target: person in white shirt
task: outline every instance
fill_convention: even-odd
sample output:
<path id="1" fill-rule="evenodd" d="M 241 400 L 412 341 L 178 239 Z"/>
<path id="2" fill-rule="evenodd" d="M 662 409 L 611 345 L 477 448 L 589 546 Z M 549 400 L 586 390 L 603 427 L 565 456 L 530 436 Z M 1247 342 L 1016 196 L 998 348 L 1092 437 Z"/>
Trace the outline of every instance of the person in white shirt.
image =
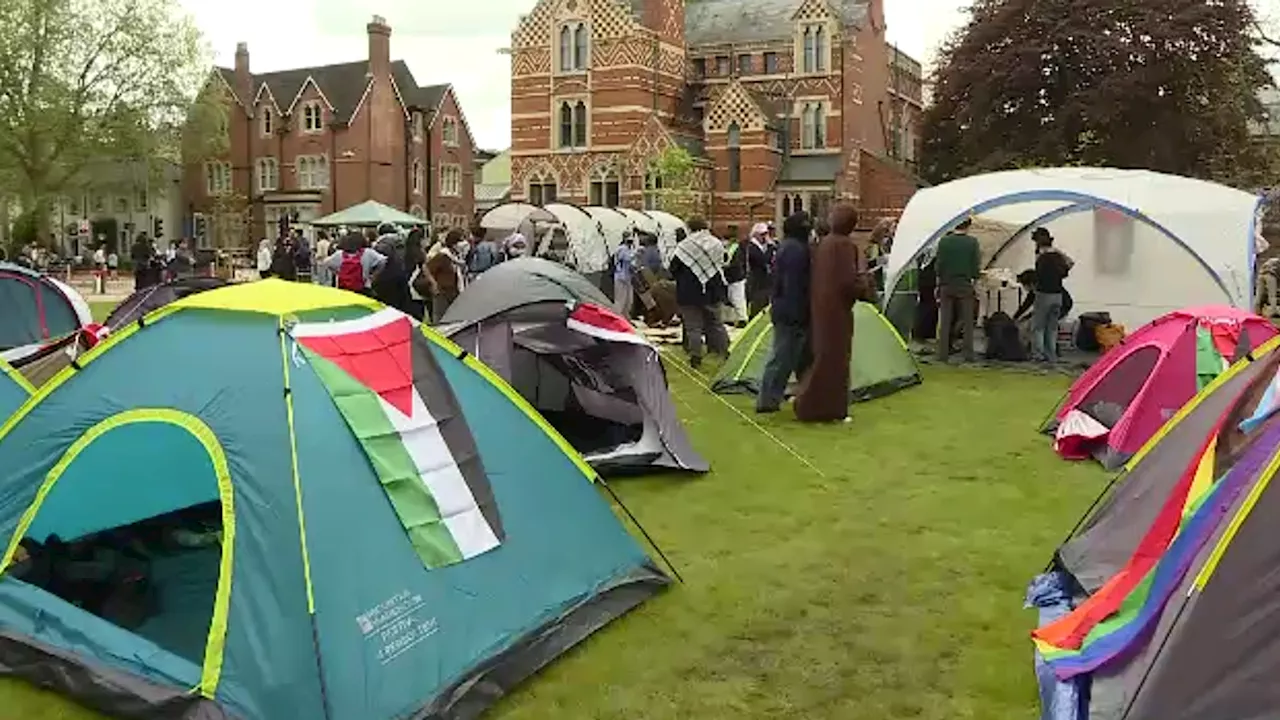
<path id="1" fill-rule="evenodd" d="M 271 241 L 267 238 L 263 238 L 260 242 L 256 259 L 256 263 L 259 279 L 264 279 L 270 276 L 270 271 L 273 255 L 273 250 Z"/>

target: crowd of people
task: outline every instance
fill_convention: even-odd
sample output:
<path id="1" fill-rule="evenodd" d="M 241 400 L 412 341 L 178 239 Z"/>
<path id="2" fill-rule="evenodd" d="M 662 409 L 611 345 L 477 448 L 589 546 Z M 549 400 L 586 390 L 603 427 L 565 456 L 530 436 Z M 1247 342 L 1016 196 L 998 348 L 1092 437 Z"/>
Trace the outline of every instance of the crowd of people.
<path id="1" fill-rule="evenodd" d="M 784 220 L 780 239 L 770 223 L 756 224 L 745 240 L 715 238 L 705 220 L 697 217 L 687 220 L 688 233 L 681 232 L 666 271 L 673 280 L 684 345 L 691 367 L 700 368 L 708 355 L 727 359 L 729 347 L 728 324 L 742 326 L 767 309 L 773 332 L 773 348 L 765 369 L 756 408 L 761 414 L 780 411 L 792 376 L 800 380 L 793 404 L 797 419 L 813 423 L 848 420 L 854 302 L 876 299 L 873 258 L 877 255 L 852 237 L 859 216 L 850 204 L 835 207 L 829 218 L 816 221 L 808 212 L 797 212 Z M 647 261 L 629 237 L 614 255 L 614 294 L 618 311 L 629 315 L 637 272 Z"/>
<path id="2" fill-rule="evenodd" d="M 376 228 L 345 230 L 332 235 L 327 231 L 320 231 L 313 246 L 299 229 L 286 232 L 277 240 L 261 239 L 257 254 L 258 277 L 312 282 L 368 295 L 421 321 L 438 322 L 469 282 L 498 263 L 527 252 L 527 243 L 516 237 L 500 243 L 487 238 L 484 229 L 475 228 L 469 232 L 455 227 L 433 241 L 421 227 L 404 232 L 392 224 L 383 224 Z"/>

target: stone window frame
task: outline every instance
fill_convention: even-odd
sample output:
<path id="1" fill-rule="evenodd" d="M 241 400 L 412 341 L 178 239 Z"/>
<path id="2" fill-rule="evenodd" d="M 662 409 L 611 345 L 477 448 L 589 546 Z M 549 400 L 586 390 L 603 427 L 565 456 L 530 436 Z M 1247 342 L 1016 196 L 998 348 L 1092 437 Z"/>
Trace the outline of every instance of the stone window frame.
<path id="1" fill-rule="evenodd" d="M 558 176 L 552 169 L 542 168 L 529 174 L 525 182 L 526 199 L 529 203 L 540 206 L 557 201 L 559 195 L 560 181 Z M 545 190 L 549 187 L 552 191 L 552 196 L 549 201 L 545 195 Z M 534 198 L 534 187 L 538 188 L 538 199 Z"/>
<path id="2" fill-rule="evenodd" d="M 586 73 L 591 69 L 592 47 L 592 35 L 590 23 L 585 20 L 575 19 L 561 22 L 556 25 L 552 41 L 555 50 L 553 56 L 554 64 L 557 75 L 566 75 Z"/>
<path id="3" fill-rule="evenodd" d="M 259 129 L 260 137 L 267 138 L 272 137 L 275 131 L 275 121 L 276 119 L 273 108 L 265 103 L 260 106 Z"/>
<path id="4" fill-rule="evenodd" d="M 259 157 L 255 164 L 255 185 L 259 193 L 279 190 L 280 182 L 278 160 L 274 157 Z"/>
<path id="5" fill-rule="evenodd" d="M 205 165 L 206 193 L 212 197 L 231 193 L 233 183 L 232 178 L 231 163 L 223 161 L 207 161 Z M 95 210 L 101 212 L 105 204 L 102 200 L 102 196 L 98 194 L 95 198 Z"/>
<path id="6" fill-rule="evenodd" d="M 329 188 L 331 167 L 327 155 L 300 155 L 295 158 L 294 169 L 297 180 L 297 187 L 301 190 L 321 190 Z"/>
<path id="7" fill-rule="evenodd" d="M 830 113 L 830 102 L 827 98 L 798 98 L 796 102 L 796 115 L 800 122 L 800 150 L 823 150 L 830 149 L 827 123 Z M 810 110 L 814 111 L 813 122 L 809 121 Z"/>
<path id="8" fill-rule="evenodd" d="M 613 208 L 621 205 L 622 184 L 621 177 L 616 166 L 607 163 L 598 165 L 592 169 L 588 179 L 588 205 Z M 611 184 L 614 192 L 610 194 Z M 609 203 L 612 197 L 613 202 Z"/>
<path id="9" fill-rule="evenodd" d="M 832 73 L 833 57 L 832 39 L 835 33 L 835 28 L 829 20 L 816 20 L 797 23 L 794 47 L 794 62 L 795 74 L 803 76 L 826 75 Z M 812 40 L 812 62 L 810 62 L 810 40 Z"/>
<path id="10" fill-rule="evenodd" d="M 302 104 L 301 113 L 302 122 L 299 123 L 299 127 L 304 134 L 315 134 L 322 133 L 324 129 L 324 111 L 323 104 L 318 100 L 310 100 Z"/>
<path id="11" fill-rule="evenodd" d="M 463 175 L 461 166 L 454 163 L 442 163 L 439 168 L 440 196 L 445 197 L 457 198 L 462 196 Z"/>
<path id="12" fill-rule="evenodd" d="M 587 95 L 566 95 L 552 98 L 551 107 L 551 147 L 558 152 L 581 152 L 589 149 L 591 145 L 591 121 L 592 113 L 591 98 Z M 569 110 L 569 142 L 564 142 L 565 112 L 566 106 Z"/>

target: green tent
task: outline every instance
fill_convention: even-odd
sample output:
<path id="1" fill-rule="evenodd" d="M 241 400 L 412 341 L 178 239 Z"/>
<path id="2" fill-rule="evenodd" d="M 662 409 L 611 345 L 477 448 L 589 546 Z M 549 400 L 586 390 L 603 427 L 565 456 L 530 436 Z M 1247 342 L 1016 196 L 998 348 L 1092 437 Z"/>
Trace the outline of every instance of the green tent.
<path id="1" fill-rule="evenodd" d="M 889 321 L 871 304 L 860 302 L 854 308 L 854 334 L 851 367 L 851 402 L 863 401 L 889 394 L 921 382 L 919 368 L 905 342 Z M 719 393 L 757 393 L 764 368 L 772 350 L 772 326 L 767 309 L 755 317 L 731 346 L 729 357 L 713 381 L 712 388 Z"/>
<path id="2" fill-rule="evenodd" d="M 417 226 L 426 225 L 427 221 L 373 200 L 369 200 L 312 221 L 310 225 L 327 227 L 340 226 L 356 227 L 375 226 L 385 223 L 397 225 Z"/>

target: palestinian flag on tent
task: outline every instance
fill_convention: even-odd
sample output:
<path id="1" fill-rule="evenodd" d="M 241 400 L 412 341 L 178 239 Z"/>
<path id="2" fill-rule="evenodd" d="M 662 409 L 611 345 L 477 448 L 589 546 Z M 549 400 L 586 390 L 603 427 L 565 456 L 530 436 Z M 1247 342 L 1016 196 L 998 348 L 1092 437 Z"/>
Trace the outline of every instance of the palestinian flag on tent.
<path id="1" fill-rule="evenodd" d="M 430 342 L 411 318 L 391 308 L 353 321 L 298 324 L 289 331 L 364 450 L 417 553 L 427 567 L 436 568 L 458 563 L 497 547 L 505 539 L 493 493 L 472 436 L 451 388 L 432 354 Z"/>
<path id="2" fill-rule="evenodd" d="M 1181 476 L 1162 509 L 1126 565 L 1083 604 L 1068 615 L 1033 632 L 1035 646 L 1058 677 L 1064 680 L 1098 669 L 1115 659 L 1129 656 L 1131 650 L 1148 639 L 1168 603 L 1242 491 L 1252 486 L 1266 467 L 1272 451 L 1280 441 L 1280 426 L 1270 429 L 1267 436 L 1253 443 L 1231 468 L 1216 478 L 1218 437 L 1226 422 L 1225 415 Z"/>

